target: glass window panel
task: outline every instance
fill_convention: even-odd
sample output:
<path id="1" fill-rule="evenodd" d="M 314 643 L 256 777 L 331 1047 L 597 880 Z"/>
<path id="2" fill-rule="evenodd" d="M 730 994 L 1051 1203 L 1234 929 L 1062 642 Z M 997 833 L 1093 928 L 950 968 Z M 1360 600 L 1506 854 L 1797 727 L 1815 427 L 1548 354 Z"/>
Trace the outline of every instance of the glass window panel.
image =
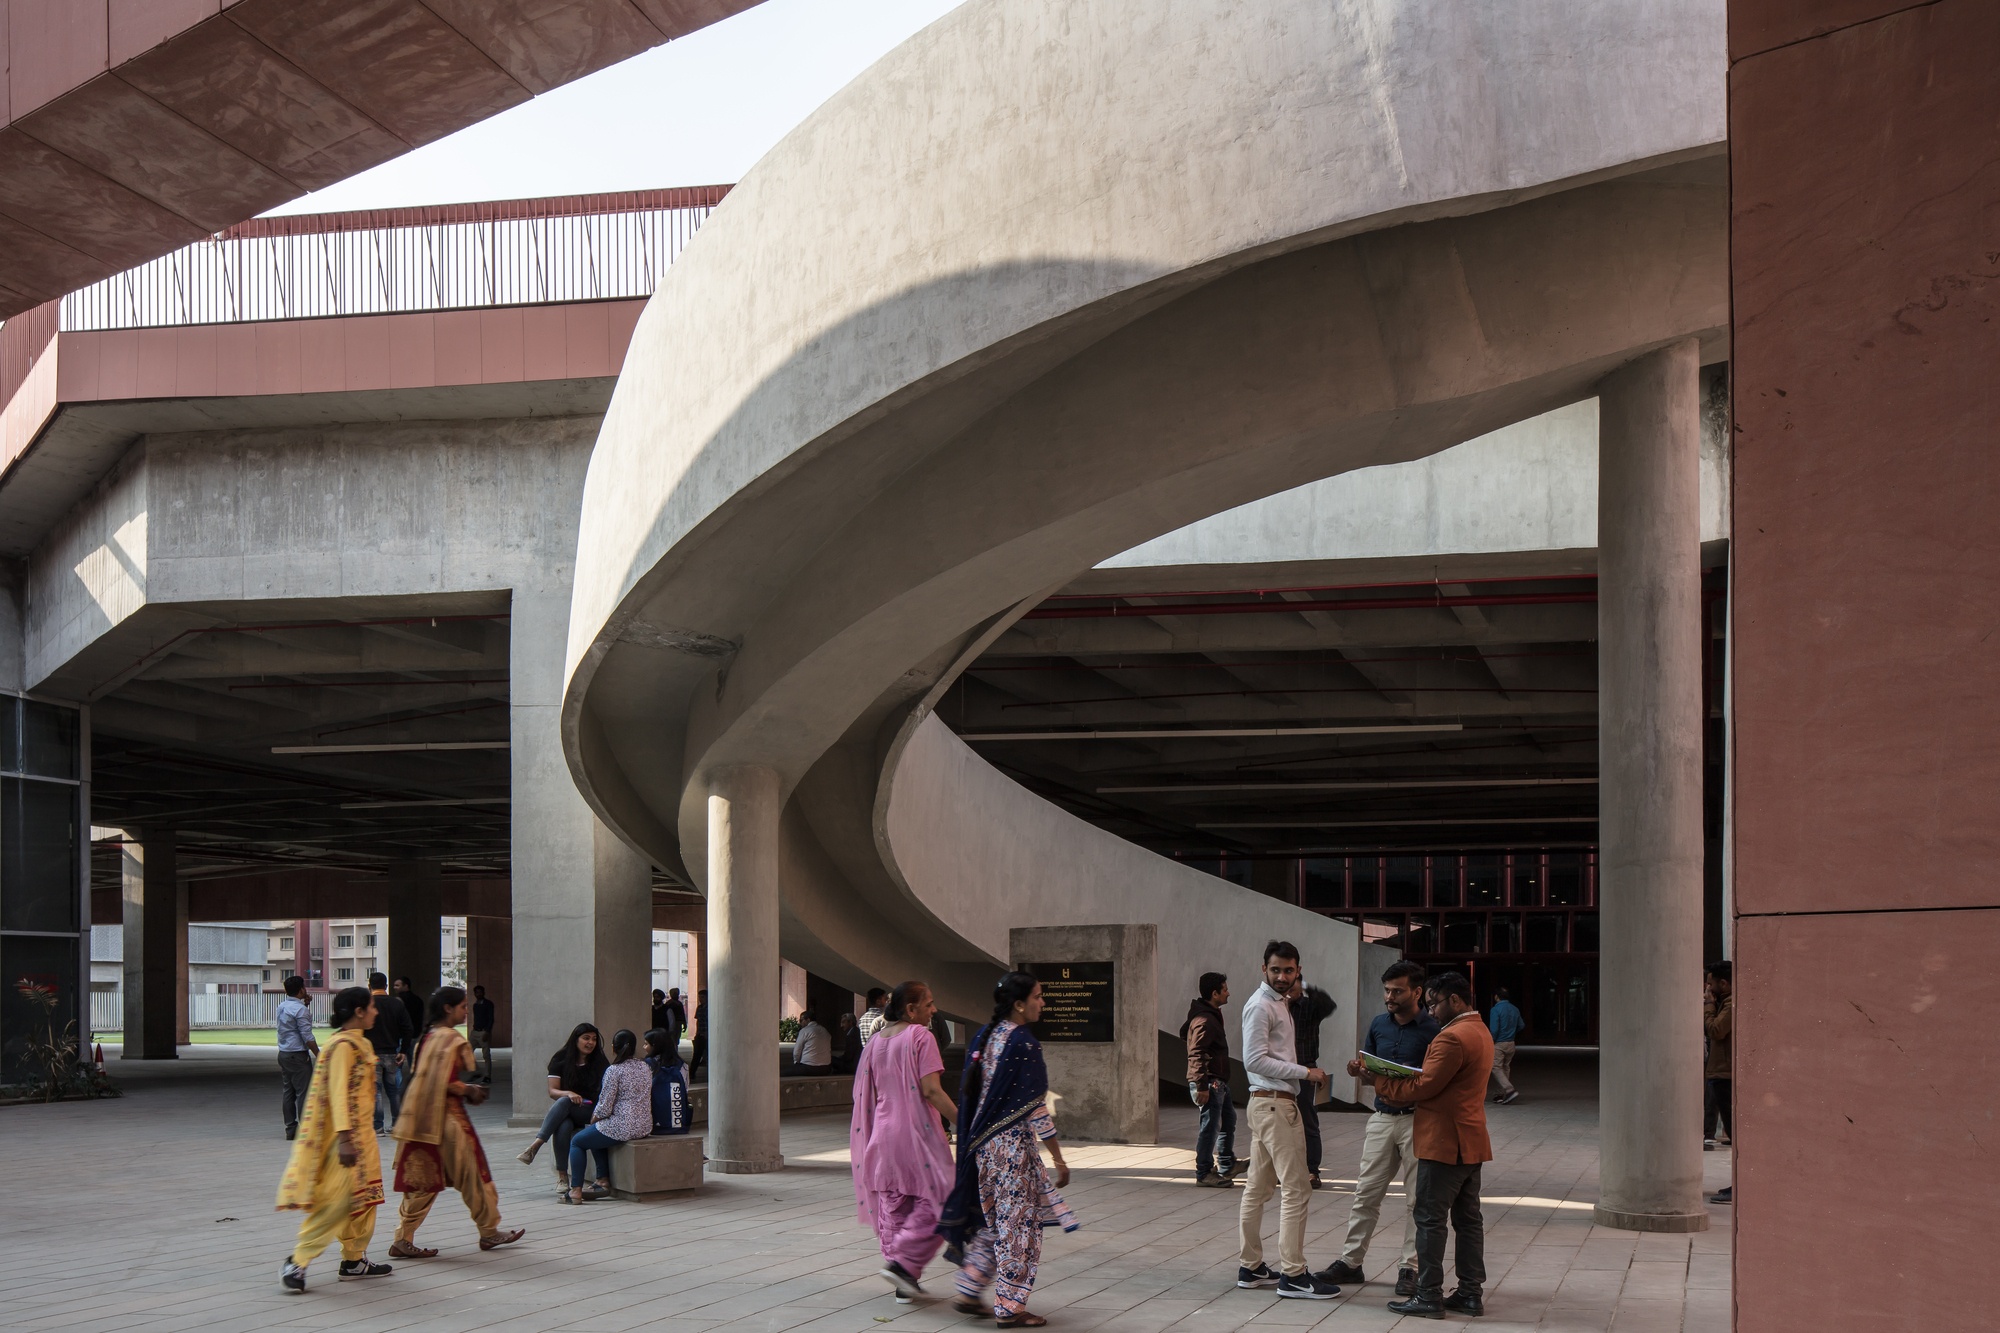
<path id="1" fill-rule="evenodd" d="M 1384 907 L 1409 907 L 1421 905 L 1421 887 L 1423 867 L 1423 857 L 1388 857 L 1384 879 Z"/>
<path id="2" fill-rule="evenodd" d="M 1490 914 L 1489 921 L 1488 951 L 1492 953 L 1521 953 L 1521 919 L 1519 913 L 1498 912 Z"/>
<path id="3" fill-rule="evenodd" d="M 1587 975 L 1581 967 L 1571 973 L 1566 987 L 1564 1021 L 1565 1034 L 1573 1040 L 1582 1040 L 1588 1036 L 1590 1021 L 1590 988 Z"/>
<path id="4" fill-rule="evenodd" d="M 1303 905 L 1310 910 L 1323 911 L 1335 911 L 1346 907 L 1346 858 L 1307 858 L 1302 861 Z"/>
<path id="5" fill-rule="evenodd" d="M 1525 953 L 1558 953 L 1566 951 L 1566 933 L 1567 913 L 1530 912 L 1526 916 Z"/>
<path id="6" fill-rule="evenodd" d="M 1459 858 L 1455 856 L 1439 856 L 1431 858 L 1431 901 L 1433 905 L 1449 907 L 1460 905 L 1460 873 Z"/>
<path id="7" fill-rule="evenodd" d="M 1501 858 L 1497 856 L 1467 856 L 1463 876 L 1465 906 L 1504 906 L 1504 870 Z"/>
<path id="8" fill-rule="evenodd" d="M 18 713 L 20 700 L 11 696 L 0 696 L 0 769 L 10 772 L 20 772 L 19 718 Z"/>
<path id="9" fill-rule="evenodd" d="M 1574 923 L 1572 949 L 1577 952 L 1597 952 L 1599 948 L 1599 935 L 1598 914 L 1594 912 L 1578 912 L 1573 917 Z"/>
<path id="10" fill-rule="evenodd" d="M 1531 967 L 1532 979 L 1530 989 L 1531 1003 L 1527 1014 L 1530 1031 L 1535 1038 L 1546 1039 L 1560 1037 L 1566 975 L 1559 966 Z"/>
<path id="11" fill-rule="evenodd" d="M 1241 887 L 1248 888 L 1252 887 L 1252 861 L 1242 857 L 1230 857 L 1223 860 L 1219 872 L 1221 877 Z"/>
<path id="12" fill-rule="evenodd" d="M 1203 858 L 1199 857 L 1182 858 L 1182 863 L 1192 868 L 1220 877 L 1222 873 L 1222 862 L 1220 857 Z"/>
<path id="13" fill-rule="evenodd" d="M 74 709 L 27 700 L 22 700 L 21 771 L 35 775 L 68 779 L 78 779 L 78 712 Z"/>
<path id="14" fill-rule="evenodd" d="M 1582 859 L 1577 853 L 1550 854 L 1547 870 L 1547 903 L 1551 906 L 1584 906 L 1584 883 Z"/>
<path id="15" fill-rule="evenodd" d="M 1400 950 L 1404 948 L 1404 918 L 1401 914 L 1387 915 L 1368 914 L 1363 917 L 1362 924 L 1363 937 L 1366 942 Z"/>
<path id="16" fill-rule="evenodd" d="M 1511 874 L 1511 903 L 1516 906 L 1541 906 L 1542 872 L 1539 856 L 1530 854 L 1514 856 Z"/>
<path id="17" fill-rule="evenodd" d="M 1461 913 L 1446 913 L 1443 919 L 1441 952 L 1452 954 L 1478 953 L 1483 951 L 1487 916 L 1483 913 Z"/>
<path id="18" fill-rule="evenodd" d="M 1411 955 L 1426 955 L 1438 953 L 1438 916 L 1434 914 L 1413 914 L 1409 919 L 1409 926 L 1405 952 Z"/>
<path id="19" fill-rule="evenodd" d="M 0 936 L 0 973 L 7 981 L 0 989 L 0 1036 L 4 1036 L 4 1046 L 0 1046 L 0 1079 L 10 1081 L 24 1076 L 28 1045 L 31 1036 L 46 1041 L 50 1027 L 59 1040 L 78 1018 L 79 988 L 78 984 L 79 946 L 75 937 Z M 16 984 L 23 980 L 53 989 L 58 1001 L 51 1014 L 23 994 Z"/>
<path id="20" fill-rule="evenodd" d="M 14 930 L 73 931 L 78 929 L 79 878 L 75 787 L 6 777 L 0 780 L 0 910 L 0 925 Z"/>
<path id="21" fill-rule="evenodd" d="M 1382 905 L 1380 900 L 1378 857 L 1353 858 L 1350 862 L 1350 881 L 1351 905 L 1356 908 L 1368 908 Z"/>

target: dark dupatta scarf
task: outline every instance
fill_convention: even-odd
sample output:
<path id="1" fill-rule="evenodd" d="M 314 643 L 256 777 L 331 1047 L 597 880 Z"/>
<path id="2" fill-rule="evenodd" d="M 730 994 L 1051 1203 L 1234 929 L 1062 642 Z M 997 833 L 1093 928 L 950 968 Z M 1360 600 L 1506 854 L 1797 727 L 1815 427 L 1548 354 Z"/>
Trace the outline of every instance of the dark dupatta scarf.
<path id="1" fill-rule="evenodd" d="M 954 1187 L 943 1207 L 936 1233 L 945 1236 L 947 1260 L 961 1264 L 964 1244 L 987 1224 L 980 1200 L 977 1151 L 1001 1133 L 1019 1125 L 1045 1103 L 1048 1090 L 1047 1073 L 1041 1045 L 1026 1025 L 1015 1026 L 989 1069 L 983 1054 L 993 1025 L 981 1028 L 969 1045 L 960 1091 L 961 1116 L 972 1106 L 978 1109 L 968 1122 L 962 1120 L 957 1145 L 957 1167 Z"/>

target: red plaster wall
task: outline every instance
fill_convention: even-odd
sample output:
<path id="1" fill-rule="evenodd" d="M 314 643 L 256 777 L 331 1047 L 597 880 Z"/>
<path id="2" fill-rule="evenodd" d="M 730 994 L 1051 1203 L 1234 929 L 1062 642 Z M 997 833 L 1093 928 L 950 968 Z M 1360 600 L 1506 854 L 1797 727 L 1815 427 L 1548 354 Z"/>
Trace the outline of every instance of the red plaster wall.
<path id="1" fill-rule="evenodd" d="M 1771 1333 L 1823 1328 L 1930 1329 L 1984 1325 L 1947 1276 L 1986 1271 L 1985 1204 L 2000 1186 L 1999 1061 L 2000 982 L 1992 965 L 2000 919 L 2000 431 L 2000 6 L 1988 0 L 1944 0 L 1916 7 L 1879 0 L 1731 0 L 1731 97 L 1736 785 L 1734 818 L 1738 988 L 1737 1329 Z"/>

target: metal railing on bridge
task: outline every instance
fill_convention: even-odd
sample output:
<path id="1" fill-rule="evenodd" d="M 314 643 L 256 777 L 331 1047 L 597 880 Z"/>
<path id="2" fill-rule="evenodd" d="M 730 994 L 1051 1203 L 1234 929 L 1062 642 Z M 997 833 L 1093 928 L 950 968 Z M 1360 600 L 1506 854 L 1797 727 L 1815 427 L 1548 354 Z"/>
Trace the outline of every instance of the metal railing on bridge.
<path id="1" fill-rule="evenodd" d="M 731 187 L 724 185 L 251 220 L 72 293 L 60 301 L 60 331 L 88 331 L 458 309 L 650 296 L 663 273 Z"/>

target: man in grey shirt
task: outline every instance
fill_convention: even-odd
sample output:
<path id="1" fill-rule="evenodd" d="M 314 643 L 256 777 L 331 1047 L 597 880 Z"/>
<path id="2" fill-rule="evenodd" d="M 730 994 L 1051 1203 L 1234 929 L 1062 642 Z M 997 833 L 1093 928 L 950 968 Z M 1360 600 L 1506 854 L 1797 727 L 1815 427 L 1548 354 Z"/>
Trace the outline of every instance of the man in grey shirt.
<path id="1" fill-rule="evenodd" d="M 304 978 L 294 975 L 285 980 L 286 999 L 279 1003 L 276 1014 L 278 1061 L 283 1087 L 282 1110 L 288 1140 L 294 1139 L 319 1050 L 313 1032 L 309 1006 L 302 998 L 305 987 Z"/>

